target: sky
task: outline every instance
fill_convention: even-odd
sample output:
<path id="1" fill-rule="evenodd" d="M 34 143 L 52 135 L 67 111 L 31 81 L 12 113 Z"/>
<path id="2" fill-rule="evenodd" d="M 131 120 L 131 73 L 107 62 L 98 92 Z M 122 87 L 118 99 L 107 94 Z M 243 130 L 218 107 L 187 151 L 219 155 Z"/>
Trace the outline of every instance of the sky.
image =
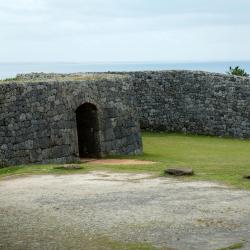
<path id="1" fill-rule="evenodd" d="M 163 61 L 170 62 L 227 61 L 250 60 L 250 0 L 0 0 L 0 62 L 124 62 L 158 62 Z"/>

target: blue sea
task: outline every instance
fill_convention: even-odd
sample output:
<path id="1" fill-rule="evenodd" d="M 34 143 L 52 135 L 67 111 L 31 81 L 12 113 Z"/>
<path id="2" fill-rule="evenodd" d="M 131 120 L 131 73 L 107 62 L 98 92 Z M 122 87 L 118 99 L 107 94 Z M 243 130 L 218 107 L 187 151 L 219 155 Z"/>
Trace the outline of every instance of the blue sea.
<path id="1" fill-rule="evenodd" d="M 68 73 L 85 72 L 96 72 L 119 71 L 127 71 L 162 70 L 173 70 L 171 69 L 180 70 L 184 69 L 187 70 L 201 70 L 211 72 L 223 73 L 227 72 L 230 66 L 239 66 L 244 69 L 250 74 L 250 61 L 238 61 L 232 62 L 226 61 L 228 62 L 194 62 L 190 63 L 170 62 L 140 62 L 136 63 L 132 62 L 116 63 L 55 63 L 0 63 L 0 79 L 8 78 L 13 77 L 17 74 L 21 73 L 42 72 Z"/>

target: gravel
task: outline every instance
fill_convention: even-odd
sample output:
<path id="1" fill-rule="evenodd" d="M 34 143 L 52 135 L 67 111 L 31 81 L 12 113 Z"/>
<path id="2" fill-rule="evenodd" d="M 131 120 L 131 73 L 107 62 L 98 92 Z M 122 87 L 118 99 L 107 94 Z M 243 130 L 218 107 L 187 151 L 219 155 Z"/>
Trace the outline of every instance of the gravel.
<path id="1" fill-rule="evenodd" d="M 83 244 L 92 237 L 105 236 L 115 241 L 128 242 L 143 242 L 150 243 L 159 248 L 165 248 L 169 247 L 181 250 L 198 249 L 211 250 L 229 246 L 233 244 L 243 242 L 243 249 L 250 249 L 250 195 L 250 191 L 236 190 L 211 182 L 186 182 L 171 178 L 154 178 L 148 174 L 133 174 L 102 172 L 92 172 L 87 174 L 30 176 L 18 178 L 5 179 L 0 182 L 0 249 L 84 249 Z"/>

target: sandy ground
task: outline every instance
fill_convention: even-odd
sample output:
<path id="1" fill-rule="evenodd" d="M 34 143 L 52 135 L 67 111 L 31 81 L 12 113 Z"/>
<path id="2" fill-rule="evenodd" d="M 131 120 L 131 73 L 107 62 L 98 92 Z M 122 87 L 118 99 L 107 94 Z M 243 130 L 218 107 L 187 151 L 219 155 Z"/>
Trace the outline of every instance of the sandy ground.
<path id="1" fill-rule="evenodd" d="M 0 249 L 91 249 L 90 247 L 84 248 L 84 240 L 91 235 L 103 235 L 118 241 L 138 242 L 149 242 L 159 248 L 170 247 L 181 250 L 195 249 L 200 250 L 213 250 L 243 241 L 245 246 L 241 249 L 250 249 L 250 191 L 232 190 L 220 185 L 208 182 L 185 182 L 170 178 L 149 178 L 152 176 L 145 174 L 119 174 L 104 172 L 93 172 L 87 174 L 55 176 L 51 175 L 39 176 L 31 176 L 14 179 L 7 179 L 0 182 Z"/>
<path id="2" fill-rule="evenodd" d="M 82 162 L 88 162 L 90 164 L 107 165 L 142 165 L 153 164 L 156 162 L 148 161 L 137 160 L 125 159 L 81 159 Z"/>

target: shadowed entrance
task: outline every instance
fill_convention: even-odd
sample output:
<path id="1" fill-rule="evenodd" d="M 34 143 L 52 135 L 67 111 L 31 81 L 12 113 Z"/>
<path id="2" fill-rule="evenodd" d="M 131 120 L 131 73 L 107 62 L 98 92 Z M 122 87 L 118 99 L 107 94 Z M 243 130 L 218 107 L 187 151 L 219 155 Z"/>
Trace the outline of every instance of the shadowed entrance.
<path id="1" fill-rule="evenodd" d="M 98 114 L 97 109 L 95 105 L 89 103 L 85 103 L 77 108 L 76 113 L 77 128 L 78 136 L 79 156 L 82 158 L 88 158 L 99 157 L 100 155 L 99 129 L 98 118 Z"/>

